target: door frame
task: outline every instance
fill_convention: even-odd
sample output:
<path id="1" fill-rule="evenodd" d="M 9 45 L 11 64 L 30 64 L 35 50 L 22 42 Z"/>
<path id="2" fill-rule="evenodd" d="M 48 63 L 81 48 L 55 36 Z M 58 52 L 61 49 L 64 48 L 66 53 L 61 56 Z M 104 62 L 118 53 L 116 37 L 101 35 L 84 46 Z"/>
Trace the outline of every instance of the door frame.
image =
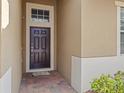
<path id="1" fill-rule="evenodd" d="M 54 6 L 44 5 L 41 4 L 29 3 L 30 2 L 26 3 L 26 72 L 35 72 L 46 71 L 50 71 L 54 70 Z M 50 68 L 33 69 L 30 69 L 30 27 L 46 27 L 50 28 L 50 32 L 51 30 L 50 35 Z M 41 9 L 46 9 L 50 11 L 50 21 L 47 23 L 37 22 L 33 22 L 31 18 L 31 10 L 32 8 Z"/>

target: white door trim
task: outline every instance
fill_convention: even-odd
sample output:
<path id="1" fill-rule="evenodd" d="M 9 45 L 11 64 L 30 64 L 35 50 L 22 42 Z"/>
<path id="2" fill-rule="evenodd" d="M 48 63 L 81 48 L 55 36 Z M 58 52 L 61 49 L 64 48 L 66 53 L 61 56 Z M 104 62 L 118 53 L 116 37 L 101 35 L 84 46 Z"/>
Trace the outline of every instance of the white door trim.
<path id="1" fill-rule="evenodd" d="M 122 55 L 120 53 L 120 48 L 121 50 L 120 45 L 120 6 L 117 6 L 117 56 L 118 56 Z"/>
<path id="2" fill-rule="evenodd" d="M 120 6 L 117 6 L 117 56 L 124 56 L 124 54 L 121 54 L 121 36 L 120 36 L 120 32 L 121 32 L 120 27 L 121 24 L 120 24 L 120 20 L 121 18 L 120 18 L 121 17 L 120 12 L 121 12 L 121 7 L 124 7 L 124 5 L 122 6 L 121 4 Z M 124 3 L 123 3 L 124 4 Z"/>
<path id="3" fill-rule="evenodd" d="M 54 70 L 54 6 L 43 5 L 41 4 L 27 3 L 26 6 L 26 72 L 34 72 L 45 71 L 49 71 Z M 50 35 L 51 33 L 50 38 L 50 68 L 36 69 L 30 69 L 30 59 L 29 61 L 30 57 L 30 26 L 41 27 L 48 27 L 52 30 L 49 31 L 51 31 Z M 50 21 L 48 23 L 44 22 L 43 23 L 41 22 L 33 22 L 31 19 L 31 10 L 32 8 L 41 9 L 46 9 L 50 11 Z"/>

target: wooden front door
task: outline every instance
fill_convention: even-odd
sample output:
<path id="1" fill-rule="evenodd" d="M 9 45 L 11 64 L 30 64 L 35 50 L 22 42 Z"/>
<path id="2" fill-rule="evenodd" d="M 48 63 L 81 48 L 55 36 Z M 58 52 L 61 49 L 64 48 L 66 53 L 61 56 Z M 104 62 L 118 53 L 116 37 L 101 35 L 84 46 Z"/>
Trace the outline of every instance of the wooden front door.
<path id="1" fill-rule="evenodd" d="M 34 27 L 30 27 L 30 69 L 35 69 L 46 68 L 50 68 L 50 28 Z"/>

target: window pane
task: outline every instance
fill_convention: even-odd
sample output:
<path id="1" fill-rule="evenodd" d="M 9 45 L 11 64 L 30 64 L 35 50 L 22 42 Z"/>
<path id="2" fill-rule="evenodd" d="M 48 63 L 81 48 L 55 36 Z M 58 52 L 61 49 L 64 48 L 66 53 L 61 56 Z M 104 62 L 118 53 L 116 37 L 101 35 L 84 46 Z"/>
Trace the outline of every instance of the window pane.
<path id="1" fill-rule="evenodd" d="M 124 12 L 121 12 L 121 19 L 124 18 Z"/>
<path id="2" fill-rule="evenodd" d="M 124 54 L 124 32 L 121 32 L 121 54 Z"/>
<path id="3" fill-rule="evenodd" d="M 43 19 L 43 16 L 38 16 L 38 19 Z"/>
<path id="4" fill-rule="evenodd" d="M 32 18 L 36 18 L 37 20 L 37 16 L 36 15 L 32 15 Z"/>
<path id="5" fill-rule="evenodd" d="M 47 16 L 48 17 L 44 16 L 44 22 L 49 22 L 49 17 Z"/>
<path id="6" fill-rule="evenodd" d="M 121 17 L 120 15 L 121 19 L 120 20 L 121 30 L 124 30 L 124 8 L 122 6 L 121 11 Z"/>
<path id="7" fill-rule="evenodd" d="M 37 16 L 36 15 L 32 15 L 32 21 L 37 21 Z"/>
<path id="8" fill-rule="evenodd" d="M 37 14 L 37 9 L 32 9 L 32 14 Z"/>
<path id="9" fill-rule="evenodd" d="M 121 26 L 121 30 L 124 31 L 124 26 Z"/>
<path id="10" fill-rule="evenodd" d="M 43 15 L 43 10 L 38 10 L 38 15 Z"/>
<path id="11" fill-rule="evenodd" d="M 49 16 L 49 11 L 47 10 L 45 10 L 44 13 L 45 16 Z"/>
<path id="12" fill-rule="evenodd" d="M 121 19 L 123 19 L 124 17 L 124 8 L 122 6 L 121 11 Z"/>
<path id="13" fill-rule="evenodd" d="M 120 23 L 121 21 L 121 30 L 123 30 L 124 32 L 124 19 L 121 19 Z"/>
<path id="14" fill-rule="evenodd" d="M 43 16 L 38 16 L 38 20 L 39 22 L 43 22 Z"/>

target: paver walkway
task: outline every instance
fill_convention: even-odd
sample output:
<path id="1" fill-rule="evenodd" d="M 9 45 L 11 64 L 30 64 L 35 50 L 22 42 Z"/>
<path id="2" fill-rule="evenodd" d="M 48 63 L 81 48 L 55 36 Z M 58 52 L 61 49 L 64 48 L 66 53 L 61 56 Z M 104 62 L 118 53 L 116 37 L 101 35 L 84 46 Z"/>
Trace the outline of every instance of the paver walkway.
<path id="1" fill-rule="evenodd" d="M 33 78 L 31 74 L 28 74 L 24 75 L 23 79 L 22 80 L 20 89 L 20 93 L 77 93 L 60 75 L 56 72 L 51 72 L 51 75 L 47 76 L 42 76 L 34 77 Z"/>

